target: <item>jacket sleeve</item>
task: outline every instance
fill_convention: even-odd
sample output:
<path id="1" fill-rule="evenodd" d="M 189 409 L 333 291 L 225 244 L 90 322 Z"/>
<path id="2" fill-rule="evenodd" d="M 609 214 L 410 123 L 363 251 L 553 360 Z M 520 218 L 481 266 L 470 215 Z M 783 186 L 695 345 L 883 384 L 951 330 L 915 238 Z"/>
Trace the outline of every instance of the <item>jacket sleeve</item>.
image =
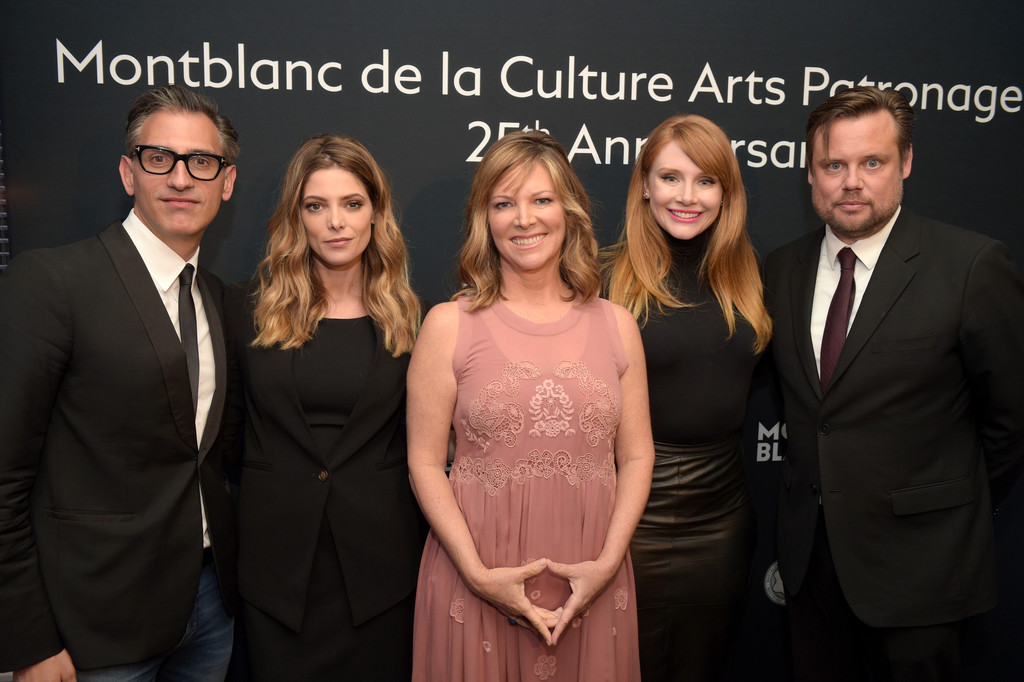
<path id="1" fill-rule="evenodd" d="M 245 285 L 233 284 L 224 287 L 224 295 L 223 302 L 228 384 L 223 422 L 219 440 L 227 474 L 232 485 L 236 487 L 239 483 L 246 417 L 244 390 L 241 372 L 241 357 L 252 337 L 252 333 L 246 333 L 246 326 L 252 327 L 252 317 L 248 306 L 249 294 Z"/>
<path id="2" fill-rule="evenodd" d="M 60 266 L 41 252 L 27 252 L 15 260 L 0 278 L 0 347 L 5 357 L 0 375 L 0 581 L 0 670 L 16 670 L 58 653 L 63 647 L 39 568 L 37 550 L 30 517 L 30 503 L 45 440 L 60 386 L 70 361 L 73 332 L 69 305 L 61 278 Z"/>
<path id="3" fill-rule="evenodd" d="M 970 269 L 964 291 L 960 337 L 964 365 L 981 434 L 994 507 L 998 506 L 1010 492 L 1024 465 L 1024 391 L 1019 380 L 1024 374 L 1024 281 L 1015 269 L 1009 250 L 1000 242 L 990 242 L 978 252 Z"/>

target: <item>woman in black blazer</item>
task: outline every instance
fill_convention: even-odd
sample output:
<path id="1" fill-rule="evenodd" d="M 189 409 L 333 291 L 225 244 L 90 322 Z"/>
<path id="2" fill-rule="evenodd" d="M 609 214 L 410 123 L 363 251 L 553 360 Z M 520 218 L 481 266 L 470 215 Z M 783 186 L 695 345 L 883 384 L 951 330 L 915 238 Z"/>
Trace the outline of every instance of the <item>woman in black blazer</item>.
<path id="1" fill-rule="evenodd" d="M 408 482 L 404 419 L 406 368 L 420 320 L 420 303 L 409 285 L 405 246 L 392 210 L 388 184 L 369 152 L 355 139 L 323 135 L 304 142 L 291 161 L 283 178 L 280 203 L 269 223 L 267 251 L 247 296 L 239 293 L 227 316 L 243 383 L 247 418 L 240 481 L 240 591 L 252 673 L 255 680 L 410 679 L 413 593 L 425 530 Z"/>

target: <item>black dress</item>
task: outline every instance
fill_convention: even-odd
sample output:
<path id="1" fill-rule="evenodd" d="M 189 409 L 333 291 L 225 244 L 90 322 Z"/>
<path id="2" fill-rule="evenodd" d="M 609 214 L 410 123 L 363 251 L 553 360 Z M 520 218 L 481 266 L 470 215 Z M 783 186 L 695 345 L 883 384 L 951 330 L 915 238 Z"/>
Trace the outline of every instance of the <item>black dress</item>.
<path id="1" fill-rule="evenodd" d="M 631 544 L 637 594 L 642 674 L 644 680 L 718 680 L 725 674 L 729 651 L 738 627 L 756 540 L 756 520 L 744 473 L 740 435 L 752 373 L 759 357 L 753 350 L 755 332 L 738 314 L 732 338 L 714 293 L 698 281 L 698 269 L 707 244 L 708 231 L 689 241 L 669 239 L 673 254 L 673 277 L 678 297 L 694 306 L 652 316 L 641 331 L 645 351 L 656 457 L 650 498 Z"/>

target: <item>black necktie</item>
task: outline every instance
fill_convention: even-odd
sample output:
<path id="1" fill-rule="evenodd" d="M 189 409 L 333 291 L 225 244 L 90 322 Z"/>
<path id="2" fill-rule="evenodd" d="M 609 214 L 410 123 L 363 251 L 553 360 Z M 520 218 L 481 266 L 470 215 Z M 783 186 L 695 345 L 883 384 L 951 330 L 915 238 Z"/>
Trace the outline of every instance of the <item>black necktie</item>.
<path id="1" fill-rule="evenodd" d="M 182 344 L 185 352 L 192 395 L 193 411 L 197 409 L 199 381 L 199 357 L 197 331 L 196 311 L 191 290 L 194 268 L 191 264 L 186 264 L 179 277 L 178 311 L 180 335 Z"/>
<path id="2" fill-rule="evenodd" d="M 850 247 L 844 247 L 838 254 L 841 270 L 840 280 L 829 307 L 820 350 L 820 378 L 822 391 L 827 389 L 845 340 L 855 297 L 855 286 L 854 271 L 856 256 Z"/>

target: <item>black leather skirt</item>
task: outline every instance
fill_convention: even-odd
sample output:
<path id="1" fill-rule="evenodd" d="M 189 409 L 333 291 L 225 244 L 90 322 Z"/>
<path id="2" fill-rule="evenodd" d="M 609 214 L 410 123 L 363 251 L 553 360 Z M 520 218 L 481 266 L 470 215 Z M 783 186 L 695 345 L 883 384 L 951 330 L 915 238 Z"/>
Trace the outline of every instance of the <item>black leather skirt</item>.
<path id="1" fill-rule="evenodd" d="M 701 604 L 730 604 L 743 600 L 756 543 L 757 523 L 746 480 L 740 437 L 732 437 L 724 441 L 686 446 L 655 443 L 656 454 L 650 498 L 632 541 L 630 550 L 635 574 L 638 607 Z"/>

